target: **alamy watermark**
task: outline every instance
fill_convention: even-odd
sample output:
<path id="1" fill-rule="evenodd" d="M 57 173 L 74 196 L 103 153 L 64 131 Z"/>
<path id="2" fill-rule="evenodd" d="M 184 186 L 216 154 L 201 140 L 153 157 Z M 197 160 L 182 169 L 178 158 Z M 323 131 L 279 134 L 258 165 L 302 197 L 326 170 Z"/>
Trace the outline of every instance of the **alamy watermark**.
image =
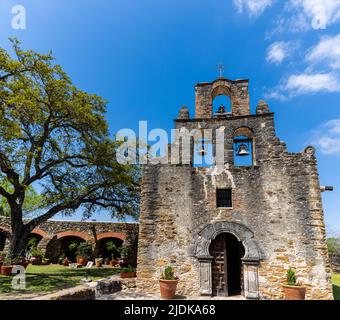
<path id="1" fill-rule="evenodd" d="M 223 126 L 216 129 L 195 129 L 189 130 L 186 128 L 176 129 L 172 129 L 170 135 L 163 129 L 153 129 L 148 132 L 147 121 L 140 121 L 139 126 L 138 135 L 133 129 L 122 129 L 117 132 L 116 139 L 120 144 L 116 153 L 116 160 L 121 164 L 149 164 L 153 165 L 162 164 L 182 164 L 187 165 L 192 164 L 193 159 L 197 165 L 203 164 L 209 166 L 214 166 L 223 170 L 225 162 L 225 129 Z"/>
<path id="2" fill-rule="evenodd" d="M 26 28 L 26 8 L 22 5 L 15 5 L 14 7 L 13 5 L 11 12 L 13 15 L 11 23 L 12 28 L 16 30 L 22 29 L 25 30 Z"/>
<path id="3" fill-rule="evenodd" d="M 312 28 L 316 30 L 321 29 L 326 29 L 327 23 L 327 14 L 325 6 L 320 4 L 318 4 L 313 6 L 311 11 L 312 15 L 312 23 L 311 21 Z"/>

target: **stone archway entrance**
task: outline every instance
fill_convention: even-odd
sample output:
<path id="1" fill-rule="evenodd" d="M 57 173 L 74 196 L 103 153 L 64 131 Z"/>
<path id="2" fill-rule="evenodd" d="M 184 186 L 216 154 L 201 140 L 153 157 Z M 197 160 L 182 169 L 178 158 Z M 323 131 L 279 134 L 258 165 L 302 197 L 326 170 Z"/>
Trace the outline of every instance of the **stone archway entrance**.
<path id="1" fill-rule="evenodd" d="M 248 228 L 240 223 L 230 222 L 215 222 L 204 226 L 197 234 L 195 244 L 193 248 L 194 256 L 199 260 L 200 284 L 200 291 L 201 295 L 206 295 L 210 296 L 214 295 L 214 287 L 213 282 L 218 280 L 213 280 L 214 265 L 213 260 L 215 259 L 214 252 L 210 252 L 210 247 L 214 248 L 215 240 L 219 241 L 223 234 L 228 234 L 236 238 L 238 243 L 241 242 L 244 248 L 244 255 L 241 259 L 241 271 L 233 271 L 228 281 L 235 281 L 232 290 L 240 291 L 237 283 L 240 281 L 241 291 L 245 298 L 250 299 L 259 299 L 258 268 L 262 255 L 258 245 L 254 238 L 253 232 Z M 224 269 L 226 276 L 224 281 L 226 282 L 225 286 L 228 285 L 227 270 Z M 233 280 L 230 280 L 235 273 L 238 277 Z M 241 272 L 241 280 L 239 280 L 238 272 Z M 234 257 L 237 253 L 234 244 Z M 242 254 L 239 250 L 237 254 Z M 221 292 L 222 289 L 216 289 Z M 215 272 L 220 272 L 216 270 Z"/>
<path id="2" fill-rule="evenodd" d="M 243 288 L 242 281 L 243 277 L 242 262 L 242 258 L 244 255 L 244 248 L 241 242 L 233 235 L 229 233 L 221 233 L 211 243 L 209 251 L 211 256 L 213 257 L 212 262 L 212 296 L 234 296 L 241 295 Z"/>

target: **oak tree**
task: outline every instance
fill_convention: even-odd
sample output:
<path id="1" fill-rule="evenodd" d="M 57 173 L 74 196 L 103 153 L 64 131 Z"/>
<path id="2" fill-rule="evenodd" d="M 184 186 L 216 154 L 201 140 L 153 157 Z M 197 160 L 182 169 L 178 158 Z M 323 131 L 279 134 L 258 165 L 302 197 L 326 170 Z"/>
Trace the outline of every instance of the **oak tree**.
<path id="1" fill-rule="evenodd" d="M 19 41 L 11 38 L 13 52 L 12 56 L 5 50 L 0 48 L 0 178 L 8 187 L 0 186 L 0 196 L 6 199 L 9 207 L 11 223 L 11 230 L 7 235 L 10 240 L 8 257 L 13 258 L 22 255 L 25 240 L 31 231 L 39 225 L 59 213 L 72 214 L 79 208 L 88 217 L 96 210 L 104 209 L 114 217 L 122 218 L 126 215 L 138 216 L 139 192 L 139 170 L 133 166 L 119 164 L 116 159 L 117 142 L 111 138 L 105 116 L 107 103 L 99 96 L 87 93 L 74 86 L 70 78 L 55 61 L 51 54 L 41 54 L 31 50 L 23 50 Z M 42 199 L 37 210 L 39 214 L 28 221 L 23 218 L 24 202 L 32 187 L 38 189 Z"/>

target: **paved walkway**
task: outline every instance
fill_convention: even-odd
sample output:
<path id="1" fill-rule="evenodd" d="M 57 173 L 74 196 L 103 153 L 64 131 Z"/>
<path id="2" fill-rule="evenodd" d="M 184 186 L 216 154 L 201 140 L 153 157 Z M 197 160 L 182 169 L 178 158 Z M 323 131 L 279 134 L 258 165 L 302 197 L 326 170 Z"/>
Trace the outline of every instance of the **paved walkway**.
<path id="1" fill-rule="evenodd" d="M 96 300 L 159 300 L 161 299 L 159 295 L 154 295 L 140 292 L 124 290 L 125 291 L 120 291 L 115 293 L 96 296 Z M 226 297 L 194 297 L 176 296 L 174 300 L 244 300 L 246 299 L 242 296 Z"/>

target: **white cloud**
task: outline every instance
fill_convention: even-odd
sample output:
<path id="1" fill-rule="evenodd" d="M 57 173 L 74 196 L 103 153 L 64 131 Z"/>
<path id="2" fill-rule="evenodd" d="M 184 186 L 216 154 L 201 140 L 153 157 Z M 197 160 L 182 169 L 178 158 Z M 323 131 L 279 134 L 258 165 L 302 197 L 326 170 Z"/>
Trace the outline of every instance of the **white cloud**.
<path id="1" fill-rule="evenodd" d="M 233 1 L 237 8 L 240 13 L 242 13 L 246 11 L 252 16 L 258 16 L 262 14 L 267 7 L 271 6 L 273 0 L 233 0 Z"/>
<path id="2" fill-rule="evenodd" d="M 326 73 L 324 74 L 309 74 L 291 75 L 288 80 L 286 84 L 286 89 L 298 94 L 318 92 L 335 92 L 340 91 L 340 81 L 334 74 Z"/>
<path id="3" fill-rule="evenodd" d="M 267 52 L 266 61 L 269 63 L 280 64 L 285 59 L 289 56 L 290 56 L 294 48 L 294 44 L 291 42 L 284 42 L 280 41 L 282 42 L 275 42 L 268 47 Z"/>
<path id="4" fill-rule="evenodd" d="M 326 37 L 322 38 L 318 44 L 310 51 L 306 57 L 306 61 L 316 64 L 317 63 L 325 63 L 329 65 L 333 69 L 340 69 L 340 34 L 330 37 Z"/>
<path id="5" fill-rule="evenodd" d="M 340 155 L 340 138 L 333 138 L 325 136 L 323 137 L 321 137 L 314 142 L 315 145 L 319 148 L 322 153 L 329 155 Z"/>
<path id="6" fill-rule="evenodd" d="M 339 134 L 340 136 L 340 119 L 334 119 L 336 120 L 331 120 L 326 123 L 325 126 L 327 129 L 328 127 L 329 132 L 335 134 Z"/>
<path id="7" fill-rule="evenodd" d="M 339 21 L 340 21 L 340 0 L 290 0 L 288 7 L 296 10 L 298 15 L 302 13 L 308 20 L 311 28 L 318 29 L 325 29 L 327 26 Z"/>
<path id="8" fill-rule="evenodd" d="M 321 73 L 319 74 L 304 74 L 292 75 L 288 78 L 286 82 L 278 86 L 278 87 L 267 93 L 266 98 L 269 98 L 281 100 L 287 100 L 293 97 L 304 94 L 308 94 L 324 92 L 340 92 L 340 81 L 339 77 L 334 74 L 330 73 Z"/>
<path id="9" fill-rule="evenodd" d="M 322 125 L 316 132 L 314 136 L 314 140 L 313 144 L 318 148 L 319 148 L 321 152 L 327 155 L 336 155 L 340 156 L 340 119 L 335 119 L 327 122 Z"/>

